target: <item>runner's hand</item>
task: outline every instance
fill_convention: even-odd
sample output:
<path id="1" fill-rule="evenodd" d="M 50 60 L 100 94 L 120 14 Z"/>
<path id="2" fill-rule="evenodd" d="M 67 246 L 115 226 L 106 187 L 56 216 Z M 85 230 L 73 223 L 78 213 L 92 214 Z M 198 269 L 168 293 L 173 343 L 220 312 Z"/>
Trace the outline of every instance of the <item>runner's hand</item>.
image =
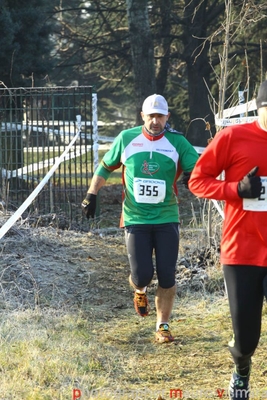
<path id="1" fill-rule="evenodd" d="M 96 200 L 97 196 L 94 194 L 87 193 L 86 197 L 85 198 L 81 203 L 82 211 L 89 220 L 90 217 L 94 218 L 95 213 L 96 209 Z"/>
<path id="2" fill-rule="evenodd" d="M 181 182 L 188 190 L 188 184 L 191 174 L 191 172 L 183 172 L 182 179 L 181 177 Z"/>
<path id="3" fill-rule="evenodd" d="M 259 168 L 259 167 L 255 166 L 238 184 L 237 191 L 238 189 L 238 195 L 242 198 L 259 198 L 261 193 L 262 186 L 260 177 L 259 176 L 255 176 Z"/>

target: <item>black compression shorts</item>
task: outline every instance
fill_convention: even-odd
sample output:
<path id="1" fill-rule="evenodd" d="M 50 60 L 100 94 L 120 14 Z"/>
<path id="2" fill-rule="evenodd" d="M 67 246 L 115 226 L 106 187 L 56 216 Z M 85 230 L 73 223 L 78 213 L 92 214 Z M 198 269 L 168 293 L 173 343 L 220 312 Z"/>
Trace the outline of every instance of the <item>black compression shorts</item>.
<path id="1" fill-rule="evenodd" d="M 178 256 L 179 240 L 179 232 L 178 223 L 168 223 L 164 224 L 151 224 L 133 225 L 125 227 L 125 238 L 131 272 L 131 277 L 132 281 L 137 287 L 142 288 L 148 285 L 152 280 L 154 273 L 154 268 L 156 268 L 157 277 L 159 286 L 166 289 L 173 287 L 175 284 L 175 276 L 176 264 Z M 153 251 L 155 255 L 155 267 L 153 261 Z"/>

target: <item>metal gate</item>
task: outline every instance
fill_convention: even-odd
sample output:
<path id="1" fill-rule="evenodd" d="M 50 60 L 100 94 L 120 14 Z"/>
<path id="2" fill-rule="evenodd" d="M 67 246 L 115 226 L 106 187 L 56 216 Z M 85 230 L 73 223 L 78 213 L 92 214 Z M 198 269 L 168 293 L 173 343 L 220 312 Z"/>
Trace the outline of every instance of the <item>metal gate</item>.
<path id="1" fill-rule="evenodd" d="M 0 148 L 0 192 L 2 203 L 8 209 L 16 210 L 27 198 L 52 167 L 57 157 L 62 154 L 77 132 L 77 115 L 81 116 L 80 134 L 74 145 L 46 185 L 27 209 L 27 217 L 47 222 L 56 218 L 61 227 L 66 228 L 76 227 L 80 229 L 85 221 L 81 214 L 80 204 L 86 192 L 95 167 L 98 161 L 97 97 L 90 85 L 81 87 L 51 87 L 29 88 L 0 88 L 0 121 L 1 125 Z"/>

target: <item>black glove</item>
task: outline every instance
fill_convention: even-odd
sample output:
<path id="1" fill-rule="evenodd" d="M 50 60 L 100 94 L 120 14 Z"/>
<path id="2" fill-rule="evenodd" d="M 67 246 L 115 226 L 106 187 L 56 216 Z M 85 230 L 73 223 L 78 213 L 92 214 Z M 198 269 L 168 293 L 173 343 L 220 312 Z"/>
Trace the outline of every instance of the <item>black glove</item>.
<path id="1" fill-rule="evenodd" d="M 94 218 L 95 213 L 96 209 L 96 202 L 97 196 L 94 194 L 87 193 L 86 197 L 85 198 L 81 203 L 82 211 L 89 220 L 90 217 Z"/>
<path id="2" fill-rule="evenodd" d="M 255 176 L 259 168 L 259 167 L 255 166 L 238 184 L 237 191 L 238 189 L 238 195 L 242 198 L 259 198 L 261 193 L 262 186 L 260 177 L 259 176 Z"/>
<path id="3" fill-rule="evenodd" d="M 191 174 L 191 172 L 183 172 L 182 179 L 181 177 L 181 182 L 188 190 L 188 182 L 190 178 Z"/>

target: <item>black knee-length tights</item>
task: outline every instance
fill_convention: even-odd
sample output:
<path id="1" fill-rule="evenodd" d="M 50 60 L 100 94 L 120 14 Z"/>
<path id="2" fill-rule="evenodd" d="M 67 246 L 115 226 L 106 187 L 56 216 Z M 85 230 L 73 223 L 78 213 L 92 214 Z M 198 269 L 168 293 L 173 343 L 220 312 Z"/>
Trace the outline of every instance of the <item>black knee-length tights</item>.
<path id="1" fill-rule="evenodd" d="M 264 295 L 264 284 L 267 288 L 267 267 L 263 267 L 242 265 L 224 265 L 223 268 L 226 287 L 228 297 L 233 330 L 233 340 L 229 342 L 229 349 L 236 365 L 237 371 L 248 371 L 251 360 L 251 357 L 254 353 L 259 341 L 261 330 L 262 310 Z"/>

